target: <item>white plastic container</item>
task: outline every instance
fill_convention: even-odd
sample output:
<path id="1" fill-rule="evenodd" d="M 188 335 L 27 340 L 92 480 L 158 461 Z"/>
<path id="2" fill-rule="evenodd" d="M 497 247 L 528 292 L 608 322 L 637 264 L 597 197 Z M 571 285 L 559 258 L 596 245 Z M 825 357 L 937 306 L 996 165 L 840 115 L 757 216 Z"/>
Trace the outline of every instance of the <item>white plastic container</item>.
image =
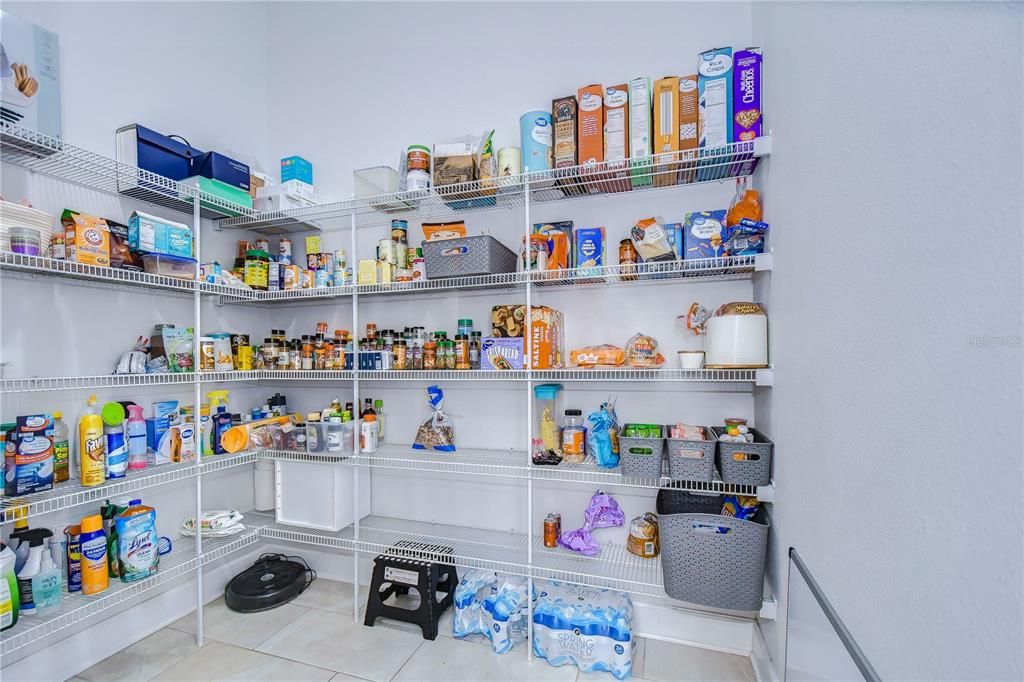
<path id="1" fill-rule="evenodd" d="M 353 172 L 354 184 L 354 193 L 356 197 L 367 197 L 382 194 L 394 193 L 398 190 L 399 174 L 395 169 L 387 166 L 377 166 L 357 170 Z"/>
<path id="2" fill-rule="evenodd" d="M 275 461 L 276 493 L 275 519 L 278 523 L 333 531 L 337 531 L 354 523 L 352 500 L 355 492 L 355 481 L 358 476 L 358 506 L 360 519 L 370 514 L 370 481 L 368 468 L 354 465 L 348 462 L 327 463 L 321 462 Z"/>
<path id="3" fill-rule="evenodd" d="M 765 315 L 748 314 L 715 316 L 708 319 L 705 346 L 705 366 L 711 368 L 759 368 L 768 366 L 767 319 Z"/>

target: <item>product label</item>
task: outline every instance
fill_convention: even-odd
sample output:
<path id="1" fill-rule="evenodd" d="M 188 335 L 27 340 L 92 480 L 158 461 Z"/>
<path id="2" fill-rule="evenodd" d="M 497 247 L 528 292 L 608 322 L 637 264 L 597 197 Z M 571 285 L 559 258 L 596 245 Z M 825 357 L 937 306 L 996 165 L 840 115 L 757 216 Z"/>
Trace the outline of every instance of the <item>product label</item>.
<path id="1" fill-rule="evenodd" d="M 66 481 L 69 477 L 69 442 L 64 440 L 54 442 L 54 461 L 55 481 Z"/>
<path id="2" fill-rule="evenodd" d="M 20 603 L 20 607 L 22 611 L 33 609 L 34 607 L 32 588 L 32 582 L 31 578 L 18 578 L 17 581 Z"/>
<path id="3" fill-rule="evenodd" d="M 8 580 L 4 579 L 0 581 L 0 628 L 8 628 L 13 622 L 13 602 L 11 598 L 11 594 Z"/>
<path id="4" fill-rule="evenodd" d="M 419 581 L 418 573 L 411 571 L 389 567 L 385 567 L 384 580 L 409 585 L 417 585 Z"/>
<path id="5" fill-rule="evenodd" d="M 580 455 L 584 454 L 584 432 L 580 430 L 564 429 L 562 435 L 562 446 L 563 454 L 568 455 Z"/>

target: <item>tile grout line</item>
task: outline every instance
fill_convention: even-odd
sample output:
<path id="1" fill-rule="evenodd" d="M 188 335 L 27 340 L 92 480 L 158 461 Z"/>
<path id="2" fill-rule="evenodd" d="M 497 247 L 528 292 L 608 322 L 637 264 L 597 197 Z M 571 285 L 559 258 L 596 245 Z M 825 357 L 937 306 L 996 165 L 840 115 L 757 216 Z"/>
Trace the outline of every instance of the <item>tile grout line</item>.
<path id="1" fill-rule="evenodd" d="M 427 640 L 422 640 L 406 659 L 395 673 L 390 677 L 388 682 L 393 682 L 401 672 L 416 654 L 419 652 L 423 645 Z"/>

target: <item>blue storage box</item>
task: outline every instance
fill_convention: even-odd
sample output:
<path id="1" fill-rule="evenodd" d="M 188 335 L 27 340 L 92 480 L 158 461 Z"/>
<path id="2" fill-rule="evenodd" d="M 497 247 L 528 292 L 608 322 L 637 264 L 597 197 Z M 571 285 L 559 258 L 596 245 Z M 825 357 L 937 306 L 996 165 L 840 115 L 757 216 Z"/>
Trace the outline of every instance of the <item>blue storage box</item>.
<path id="1" fill-rule="evenodd" d="M 189 258 L 193 257 L 193 231 L 186 225 L 136 211 L 130 216 L 128 226 L 128 235 L 129 249 L 136 252 L 168 255 Z"/>
<path id="2" fill-rule="evenodd" d="M 196 158 L 193 164 L 193 175 L 197 175 L 222 182 L 228 185 L 244 190 L 248 192 L 250 188 L 250 170 L 247 165 L 216 152 L 208 152 Z"/>
<path id="3" fill-rule="evenodd" d="M 303 158 L 298 156 L 292 156 L 281 159 L 280 179 L 282 183 L 292 180 L 297 180 L 313 186 L 313 167 L 311 163 Z"/>
<path id="4" fill-rule="evenodd" d="M 172 180 L 182 180 L 194 174 L 192 170 L 194 160 L 201 156 L 203 152 L 185 143 L 136 124 L 117 129 L 116 136 L 116 157 L 118 162 L 157 174 Z"/>

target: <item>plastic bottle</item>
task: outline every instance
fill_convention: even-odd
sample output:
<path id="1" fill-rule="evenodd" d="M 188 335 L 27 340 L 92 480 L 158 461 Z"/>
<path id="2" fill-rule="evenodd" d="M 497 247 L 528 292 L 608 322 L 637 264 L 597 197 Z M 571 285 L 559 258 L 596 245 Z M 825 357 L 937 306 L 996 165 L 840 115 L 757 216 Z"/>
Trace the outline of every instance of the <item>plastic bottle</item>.
<path id="1" fill-rule="evenodd" d="M 148 463 L 147 456 L 146 429 L 145 420 L 143 414 L 143 407 L 139 405 L 129 405 L 128 410 L 127 430 L 128 444 L 128 470 L 146 469 Z"/>
<path id="2" fill-rule="evenodd" d="M 385 442 L 385 436 L 386 414 L 385 416 L 383 401 L 379 399 L 374 401 L 374 410 L 376 414 L 376 419 L 378 426 L 378 444 Z"/>
<path id="3" fill-rule="evenodd" d="M 45 614 L 56 610 L 60 605 L 63 589 L 62 572 L 58 564 L 53 561 L 50 544 L 53 532 L 47 531 L 48 535 L 44 537 L 43 552 L 40 561 L 40 571 L 31 578 L 33 599 L 37 614 Z"/>
<path id="4" fill-rule="evenodd" d="M 16 573 L 14 567 L 16 560 L 15 553 L 6 545 L 0 542 L 0 631 L 9 629 L 17 623 L 20 609 L 20 604 Z"/>
<path id="5" fill-rule="evenodd" d="M 88 400 L 86 413 L 81 416 L 79 423 L 79 444 L 78 448 L 81 483 L 83 487 L 88 487 L 100 485 L 106 480 L 106 441 L 103 430 L 103 422 L 95 407 L 97 400 L 96 395 L 91 395 Z"/>
<path id="6" fill-rule="evenodd" d="M 29 529 L 27 519 L 27 509 L 24 507 L 19 507 L 14 510 L 15 522 L 15 527 L 9 536 L 12 542 L 17 539 L 18 543 L 14 550 L 16 561 L 14 572 L 20 571 L 28 557 L 29 549 L 29 545 L 27 541 L 23 536 Z"/>
<path id="7" fill-rule="evenodd" d="M 82 594 L 86 596 L 98 594 L 106 590 L 109 586 L 106 536 L 103 530 L 103 522 L 101 516 L 97 514 L 83 518 L 81 524 L 81 562 Z"/>
<path id="8" fill-rule="evenodd" d="M 227 409 L 229 391 L 221 389 L 209 392 L 208 396 L 211 413 L 211 435 L 212 441 L 211 446 L 214 454 L 224 454 L 226 451 L 221 443 L 221 438 L 226 431 L 231 428 L 231 416 Z"/>
<path id="9" fill-rule="evenodd" d="M 376 452 L 378 448 L 376 414 L 368 414 L 363 417 L 360 433 L 360 450 L 364 453 L 371 453 Z"/>
<path id="10" fill-rule="evenodd" d="M 562 444 L 563 458 L 569 458 L 568 461 L 573 462 L 583 461 L 586 454 L 586 433 L 581 410 L 575 409 L 567 409 L 564 413 L 562 436 Z"/>
<path id="11" fill-rule="evenodd" d="M 126 415 L 124 407 L 119 402 L 108 402 L 102 407 L 101 414 L 104 425 L 104 433 L 106 440 L 106 479 L 113 479 L 125 477 L 128 467 L 128 446 L 125 434 L 124 423 Z"/>
<path id="12" fill-rule="evenodd" d="M 42 561 L 44 549 L 44 540 L 52 533 L 43 527 L 24 532 L 23 540 L 29 542 L 29 549 L 28 558 L 17 575 L 17 583 L 20 601 L 20 612 L 24 615 L 36 614 L 36 606 L 32 590 L 34 577 L 39 574 L 42 569 Z"/>
<path id="13" fill-rule="evenodd" d="M 210 407 L 208 403 L 203 403 L 200 407 L 199 427 L 200 441 L 199 449 L 202 456 L 210 456 L 214 454 L 213 444 L 211 435 L 212 429 L 212 422 L 210 412 Z"/>
<path id="14" fill-rule="evenodd" d="M 321 419 L 321 413 L 307 413 L 306 430 L 306 442 L 307 452 L 323 452 L 326 448 L 326 436 Z"/>
<path id="15" fill-rule="evenodd" d="M 326 450 L 329 452 L 340 452 L 342 449 L 343 431 L 340 416 L 330 416 L 326 429 Z"/>
<path id="16" fill-rule="evenodd" d="M 54 445 L 54 483 L 66 481 L 70 479 L 70 455 L 69 428 L 67 423 L 63 421 L 61 412 L 53 412 L 54 421 L 53 425 L 54 431 L 53 441 Z"/>

